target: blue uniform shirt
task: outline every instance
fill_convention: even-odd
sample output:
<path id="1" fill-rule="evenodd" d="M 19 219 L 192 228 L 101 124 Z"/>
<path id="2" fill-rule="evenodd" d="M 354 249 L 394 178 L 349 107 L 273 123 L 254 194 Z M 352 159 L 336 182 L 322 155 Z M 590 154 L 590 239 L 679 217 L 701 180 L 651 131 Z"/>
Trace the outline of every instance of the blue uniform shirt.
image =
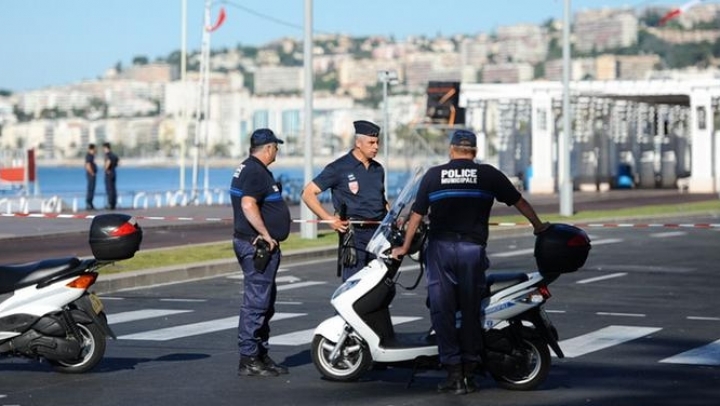
<path id="1" fill-rule="evenodd" d="M 484 245 L 487 243 L 490 212 L 495 199 L 510 206 L 518 202 L 521 195 L 504 174 L 492 166 L 485 164 L 479 164 L 469 159 L 454 159 L 445 164 L 430 168 L 421 181 L 412 210 L 421 215 L 429 214 L 429 236 L 445 233 L 455 233 Z"/>
<path id="2" fill-rule="evenodd" d="M 231 184 L 230 193 L 234 216 L 234 232 L 237 237 L 252 237 L 259 234 L 248 221 L 243 212 L 241 202 L 242 196 L 249 196 L 255 198 L 260 209 L 261 215 L 271 237 L 279 242 L 285 240 L 289 234 L 291 221 L 289 208 L 282 197 L 281 185 L 275 182 L 273 175 L 261 161 L 251 155 L 235 170 Z"/>
<path id="3" fill-rule="evenodd" d="M 349 218 L 368 220 L 381 220 L 386 213 L 384 170 L 381 164 L 371 159 L 368 168 L 350 152 L 327 165 L 323 170 L 313 181 L 321 190 L 331 189 L 333 206 L 339 212 L 342 203 L 347 204 L 347 214 Z"/>

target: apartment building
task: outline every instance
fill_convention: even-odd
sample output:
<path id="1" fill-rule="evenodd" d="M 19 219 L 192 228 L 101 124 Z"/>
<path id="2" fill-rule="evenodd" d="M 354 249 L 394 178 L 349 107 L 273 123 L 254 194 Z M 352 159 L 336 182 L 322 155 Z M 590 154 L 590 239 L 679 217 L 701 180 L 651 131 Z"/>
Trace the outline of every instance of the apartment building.
<path id="1" fill-rule="evenodd" d="M 302 67 L 272 66 L 263 66 L 256 69 L 254 79 L 254 90 L 256 94 L 262 95 L 292 92 L 300 92 L 304 86 L 304 75 Z"/>
<path id="2" fill-rule="evenodd" d="M 575 81 L 590 79 L 594 79 L 597 77 L 596 58 L 573 58 L 570 63 L 571 67 L 571 71 L 570 80 Z M 545 79 L 552 81 L 559 81 L 563 80 L 563 61 L 561 58 L 545 62 Z"/>
<path id="3" fill-rule="evenodd" d="M 637 43 L 639 24 L 637 18 L 632 10 L 610 9 L 601 9 L 578 12 L 575 17 L 574 23 L 575 47 L 578 51 L 587 53 L 595 51 L 600 52 L 605 50 L 631 46 Z"/>
<path id="4" fill-rule="evenodd" d="M 546 59 L 548 51 L 549 39 L 545 29 L 541 26 L 530 24 L 520 24 L 509 26 L 502 26 L 497 29 L 496 51 L 495 60 L 497 63 L 510 62 L 527 62 L 533 64 L 538 63 Z"/>
<path id="5" fill-rule="evenodd" d="M 482 72 L 482 83 L 515 83 L 532 80 L 534 76 L 534 67 L 528 63 L 520 62 L 522 63 L 506 63 L 487 65 L 484 66 Z"/>
<path id="6" fill-rule="evenodd" d="M 646 79 L 651 71 L 655 70 L 660 63 L 661 59 L 658 55 L 601 55 L 596 60 L 596 67 L 597 71 L 595 78 L 598 80 L 637 80 Z"/>

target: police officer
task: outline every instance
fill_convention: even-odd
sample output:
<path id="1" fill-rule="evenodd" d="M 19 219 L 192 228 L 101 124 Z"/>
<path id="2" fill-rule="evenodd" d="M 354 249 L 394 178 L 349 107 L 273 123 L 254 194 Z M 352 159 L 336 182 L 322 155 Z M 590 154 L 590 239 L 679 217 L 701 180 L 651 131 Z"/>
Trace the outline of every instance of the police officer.
<path id="1" fill-rule="evenodd" d="M 87 187 L 86 190 L 86 210 L 96 210 L 93 203 L 96 185 L 97 165 L 95 162 L 96 145 L 91 142 L 88 146 L 86 154 L 84 167 L 86 174 Z"/>
<path id="2" fill-rule="evenodd" d="M 284 241 L 289 235 L 291 219 L 289 209 L 281 194 L 281 185 L 276 183 L 272 174 L 267 167 L 276 160 L 279 144 L 284 144 L 270 129 L 263 128 L 253 131 L 250 141 L 250 156 L 238 166 L 234 173 L 231 184 L 230 193 L 234 217 L 234 233 L 233 244 L 235 253 L 244 275 L 243 282 L 244 286 L 243 299 L 239 316 L 238 343 L 240 357 L 238 375 L 243 376 L 276 376 L 289 373 L 287 368 L 274 362 L 268 355 L 269 323 L 273 315 L 277 289 L 275 278 L 281 259 L 281 252 L 279 242 Z M 257 258 L 267 254 L 268 260 L 263 264 L 258 264 Z"/>
<path id="3" fill-rule="evenodd" d="M 432 323 L 437 335 L 440 361 L 448 372 L 448 379 L 438 386 L 439 391 L 462 394 L 476 390 L 473 373 L 477 366 L 482 350 L 482 327 L 480 323 L 480 311 L 482 295 L 485 289 L 485 271 L 490 265 L 486 254 L 489 226 L 489 217 L 494 200 L 513 206 L 530 221 L 537 233 L 548 226 L 541 222 L 531 205 L 526 201 L 503 173 L 491 166 L 474 162 L 477 149 L 476 134 L 466 130 L 456 130 L 451 134 L 450 162 L 429 169 L 421 181 L 408 223 L 403 247 L 393 248 L 392 255 L 397 258 L 407 253 L 413 236 L 424 216 L 429 213 L 428 242 L 425 252 L 429 301 Z M 456 311 L 461 313 L 461 327 L 456 329 Z"/>
<path id="4" fill-rule="evenodd" d="M 375 257 L 364 250 L 378 225 L 387 212 L 387 202 L 385 196 L 385 174 L 382 165 L 374 160 L 379 148 L 378 138 L 380 127 L 370 121 L 360 120 L 353 123 L 355 131 L 354 148 L 348 153 L 327 165 L 320 174 L 305 186 L 302 195 L 302 200 L 315 215 L 322 220 L 331 221 L 330 227 L 340 233 L 340 240 L 342 245 L 344 234 L 350 232 L 354 237 L 354 242 L 349 242 L 350 247 L 340 247 L 341 251 L 353 250 L 356 256 L 342 265 L 342 280 L 345 281 Z M 332 203 L 336 214 L 330 214 L 319 201 L 318 194 L 329 188 L 332 194 Z M 352 225 L 340 218 L 340 213 L 346 211 L 347 219 L 360 222 Z"/>
<path id="5" fill-rule="evenodd" d="M 117 202 L 116 175 L 116 171 L 119 161 L 118 156 L 112 152 L 111 145 L 109 142 L 102 143 L 105 157 L 104 164 L 104 169 L 105 177 L 104 177 L 107 199 L 106 209 L 115 210 Z"/>

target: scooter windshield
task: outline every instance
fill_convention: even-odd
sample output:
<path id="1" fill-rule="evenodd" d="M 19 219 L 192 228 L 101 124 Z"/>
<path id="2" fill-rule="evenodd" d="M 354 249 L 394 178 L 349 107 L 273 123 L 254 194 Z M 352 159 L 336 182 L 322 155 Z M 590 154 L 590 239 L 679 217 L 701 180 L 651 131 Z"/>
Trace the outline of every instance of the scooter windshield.
<path id="1" fill-rule="evenodd" d="M 389 211 L 374 234 L 367 246 L 367 250 L 379 258 L 387 258 L 390 254 L 389 250 L 393 247 L 401 245 L 403 241 L 405 232 L 405 224 L 409 218 L 412 205 L 415 199 L 418 188 L 421 180 L 426 171 L 425 167 L 420 167 L 414 170 L 410 178 L 391 206 Z"/>

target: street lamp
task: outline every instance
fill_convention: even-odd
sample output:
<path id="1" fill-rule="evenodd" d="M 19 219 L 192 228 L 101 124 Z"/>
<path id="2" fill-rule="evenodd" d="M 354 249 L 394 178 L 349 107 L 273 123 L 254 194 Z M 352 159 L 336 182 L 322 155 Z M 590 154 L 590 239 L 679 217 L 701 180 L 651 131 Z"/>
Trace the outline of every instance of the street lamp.
<path id="1" fill-rule="evenodd" d="M 384 147 L 384 164 L 387 172 L 389 165 L 388 147 L 389 145 L 389 129 L 388 96 L 388 84 L 398 84 L 398 79 L 397 72 L 393 70 L 382 70 L 378 72 L 378 79 L 383 85 L 383 127 L 384 137 L 383 141 Z"/>

